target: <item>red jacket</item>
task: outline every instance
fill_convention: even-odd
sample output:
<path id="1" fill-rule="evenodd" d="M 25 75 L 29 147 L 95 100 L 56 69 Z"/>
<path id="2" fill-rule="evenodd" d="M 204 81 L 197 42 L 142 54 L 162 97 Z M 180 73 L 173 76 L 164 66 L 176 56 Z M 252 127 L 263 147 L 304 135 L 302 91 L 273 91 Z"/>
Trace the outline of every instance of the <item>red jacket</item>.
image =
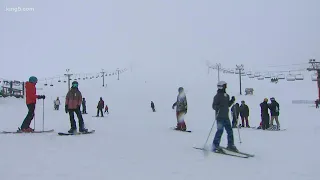
<path id="1" fill-rule="evenodd" d="M 26 82 L 25 84 L 26 96 L 26 104 L 36 104 L 36 100 L 38 96 L 36 94 L 36 89 L 35 84 L 30 82 Z"/>

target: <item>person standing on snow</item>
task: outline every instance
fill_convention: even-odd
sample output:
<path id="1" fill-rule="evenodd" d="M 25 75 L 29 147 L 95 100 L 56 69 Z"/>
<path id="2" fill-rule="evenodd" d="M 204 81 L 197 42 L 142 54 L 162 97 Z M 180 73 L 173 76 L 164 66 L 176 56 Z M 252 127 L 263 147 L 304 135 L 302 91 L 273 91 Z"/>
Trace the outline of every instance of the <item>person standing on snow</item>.
<path id="1" fill-rule="evenodd" d="M 273 96 L 272 98 L 270 98 L 271 103 L 269 105 L 270 112 L 271 114 L 271 120 L 269 129 L 270 127 L 273 130 L 280 130 L 280 124 L 278 119 L 279 115 L 279 104 L 275 99 Z M 274 127 L 273 122 L 275 120 L 277 125 L 278 126 Z"/>
<path id="2" fill-rule="evenodd" d="M 226 129 L 227 133 L 228 144 L 227 148 L 228 150 L 238 152 L 238 150 L 234 144 L 234 140 L 233 131 L 229 117 L 229 107 L 235 102 L 235 98 L 236 97 L 232 96 L 231 100 L 229 96 L 226 92 L 227 84 L 225 81 L 219 81 L 217 85 L 218 88 L 217 93 L 214 97 L 212 107 L 215 111 L 217 124 L 217 130 L 213 141 L 212 148 L 213 151 L 218 152 L 223 151 L 220 147 L 220 143 L 221 139 L 224 129 Z"/>
<path id="3" fill-rule="evenodd" d="M 241 101 L 240 110 L 240 114 L 242 122 L 242 127 L 244 127 L 250 128 L 248 119 L 249 115 L 249 108 L 245 103 L 245 101 Z M 245 122 L 246 122 L 246 126 L 245 127 Z"/>
<path id="4" fill-rule="evenodd" d="M 240 110 L 239 103 L 234 104 L 231 108 L 232 118 L 233 118 L 232 123 L 232 128 L 237 128 L 238 120 L 240 112 Z"/>
<path id="5" fill-rule="evenodd" d="M 59 97 L 57 97 L 57 98 L 54 102 L 55 110 L 59 110 L 60 102 Z"/>
<path id="6" fill-rule="evenodd" d="M 261 112 L 261 128 L 264 130 L 269 128 L 269 122 L 270 118 L 269 111 L 268 99 L 266 98 L 264 98 L 264 101 L 260 104 Z"/>
<path id="7" fill-rule="evenodd" d="M 87 114 L 86 107 L 86 101 L 84 97 L 82 100 L 82 114 Z"/>
<path id="8" fill-rule="evenodd" d="M 29 79 L 29 81 L 25 83 L 26 97 L 26 104 L 28 109 L 28 113 L 25 118 L 19 130 L 17 131 L 26 132 L 32 132 L 35 130 L 29 127 L 33 118 L 34 118 L 35 112 L 34 114 L 36 103 L 36 99 L 45 99 L 45 96 L 43 95 L 36 95 L 36 85 L 38 81 L 38 80 L 35 76 L 31 76 Z"/>
<path id="9" fill-rule="evenodd" d="M 68 113 L 69 113 L 71 129 L 67 132 L 72 133 L 76 133 L 77 129 L 76 124 L 74 117 L 74 112 L 77 115 L 79 123 L 79 132 L 86 132 L 89 130 L 85 129 L 84 122 L 81 112 L 80 108 L 82 101 L 82 95 L 78 88 L 78 82 L 73 80 L 71 89 L 68 92 L 66 96 L 65 103 L 65 112 Z"/>
<path id="10" fill-rule="evenodd" d="M 155 106 L 153 101 L 151 101 L 151 107 L 153 112 L 155 112 Z"/>
<path id="11" fill-rule="evenodd" d="M 101 113 L 101 117 L 104 117 L 103 110 L 104 106 L 104 102 L 102 98 L 101 96 L 97 106 L 97 116 L 95 117 L 99 117 L 99 111 Z"/>
<path id="12" fill-rule="evenodd" d="M 184 118 L 187 112 L 188 107 L 187 106 L 187 100 L 185 92 L 183 87 L 179 87 L 178 91 L 179 93 L 177 97 L 177 98 L 176 102 L 172 105 L 172 108 L 173 110 L 176 106 L 176 111 L 177 125 L 176 130 L 186 131 L 187 128 L 185 122 Z"/>
<path id="13" fill-rule="evenodd" d="M 108 112 L 106 113 L 109 114 L 108 107 L 108 105 L 105 105 L 105 109 L 104 113 Z"/>

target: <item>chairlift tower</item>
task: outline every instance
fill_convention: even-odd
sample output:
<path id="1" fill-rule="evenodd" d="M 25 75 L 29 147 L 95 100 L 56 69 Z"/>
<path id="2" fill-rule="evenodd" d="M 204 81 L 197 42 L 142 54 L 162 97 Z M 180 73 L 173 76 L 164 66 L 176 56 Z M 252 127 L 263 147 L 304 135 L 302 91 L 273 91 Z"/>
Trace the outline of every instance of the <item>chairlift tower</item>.
<path id="1" fill-rule="evenodd" d="M 240 91 L 240 95 L 242 95 L 242 82 L 241 75 L 242 77 L 242 72 L 244 69 L 244 65 L 242 64 L 240 65 L 236 65 L 236 70 L 239 71 L 239 79 Z"/>
<path id="2" fill-rule="evenodd" d="M 314 59 L 310 59 L 309 61 L 310 67 L 306 69 L 309 71 L 316 71 L 317 73 L 317 78 L 318 94 L 318 99 L 320 99 L 320 62 L 318 62 Z"/>
<path id="3" fill-rule="evenodd" d="M 70 84 L 71 76 L 74 74 L 69 73 L 70 69 L 66 69 L 66 71 L 67 73 L 63 75 L 67 76 L 68 80 L 68 92 L 70 89 Z"/>

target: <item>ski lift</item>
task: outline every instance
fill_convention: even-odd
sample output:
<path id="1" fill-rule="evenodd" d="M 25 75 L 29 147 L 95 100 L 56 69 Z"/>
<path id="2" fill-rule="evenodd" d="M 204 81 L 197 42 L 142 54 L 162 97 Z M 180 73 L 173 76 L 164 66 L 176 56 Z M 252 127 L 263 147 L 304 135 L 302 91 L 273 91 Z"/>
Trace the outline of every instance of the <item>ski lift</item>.
<path id="1" fill-rule="evenodd" d="M 264 80 L 264 76 L 260 76 L 256 78 L 259 80 Z"/>
<path id="2" fill-rule="evenodd" d="M 247 77 L 251 78 L 254 78 L 254 75 L 250 75 Z"/>
<path id="3" fill-rule="evenodd" d="M 86 78 L 83 78 L 84 81 Z"/>
<path id="4" fill-rule="evenodd" d="M 286 78 L 287 81 L 295 81 L 296 80 L 295 75 L 293 75 L 289 73 Z"/>
<path id="5" fill-rule="evenodd" d="M 60 77 L 58 81 L 59 82 L 61 82 Z"/>
<path id="6" fill-rule="evenodd" d="M 270 74 L 266 74 L 265 77 L 266 78 L 271 78 L 271 75 Z"/>
<path id="7" fill-rule="evenodd" d="M 296 75 L 295 78 L 297 80 L 304 80 L 304 76 L 300 73 Z"/>
<path id="8" fill-rule="evenodd" d="M 256 78 L 260 77 L 260 73 L 256 73 L 255 72 L 254 77 L 258 77 Z"/>
<path id="9" fill-rule="evenodd" d="M 248 76 L 252 75 L 252 72 L 250 71 L 248 72 L 247 73 Z"/>
<path id="10" fill-rule="evenodd" d="M 45 84 L 44 82 L 44 86 L 45 86 L 49 85 L 47 83 L 47 79 Z"/>
<path id="11" fill-rule="evenodd" d="M 277 77 L 279 79 L 285 79 L 285 75 L 283 74 L 278 74 Z"/>
<path id="12" fill-rule="evenodd" d="M 317 81 L 317 74 L 316 73 L 312 75 L 311 76 L 311 80 L 313 81 Z"/>

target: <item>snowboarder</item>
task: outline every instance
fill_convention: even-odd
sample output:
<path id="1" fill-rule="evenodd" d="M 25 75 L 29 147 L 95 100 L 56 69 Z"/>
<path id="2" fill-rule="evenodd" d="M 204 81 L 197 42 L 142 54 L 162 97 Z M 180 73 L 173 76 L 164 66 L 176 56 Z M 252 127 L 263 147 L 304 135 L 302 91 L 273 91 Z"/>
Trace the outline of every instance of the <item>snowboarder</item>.
<path id="1" fill-rule="evenodd" d="M 36 99 L 45 99 L 45 96 L 43 95 L 36 95 L 36 85 L 38 81 L 38 80 L 35 76 L 31 76 L 29 79 L 29 81 L 25 83 L 26 97 L 26 103 L 28 110 L 28 112 L 19 130 L 17 131 L 28 132 L 32 132 L 35 130 L 29 127 L 33 118 L 34 118 L 35 112 L 34 114 L 36 103 Z"/>
<path id="2" fill-rule="evenodd" d="M 99 111 L 101 113 L 101 117 L 104 117 L 103 110 L 104 106 L 104 102 L 102 98 L 101 96 L 97 106 L 97 116 L 95 117 L 99 117 Z"/>
<path id="3" fill-rule="evenodd" d="M 268 99 L 266 97 L 263 102 L 260 104 L 261 110 L 261 118 L 262 122 L 261 120 L 262 129 L 264 130 L 269 128 L 269 122 L 270 118 L 269 111 Z"/>
<path id="4" fill-rule="evenodd" d="M 86 100 L 84 97 L 82 100 L 82 114 L 87 114 L 86 107 Z"/>
<path id="5" fill-rule="evenodd" d="M 59 110 L 60 102 L 59 97 L 57 97 L 57 98 L 54 102 L 54 108 L 55 110 Z"/>
<path id="6" fill-rule="evenodd" d="M 240 110 L 240 114 L 242 122 L 242 127 L 244 127 L 250 128 L 248 119 L 249 115 L 249 108 L 245 103 L 245 101 L 241 101 Z M 246 126 L 245 127 L 245 122 L 246 122 Z"/>
<path id="7" fill-rule="evenodd" d="M 231 108 L 232 118 L 233 118 L 232 123 L 232 128 L 237 128 L 238 121 L 240 110 L 239 103 L 234 104 Z"/>
<path id="8" fill-rule="evenodd" d="M 226 129 L 227 133 L 228 144 L 227 148 L 228 150 L 238 152 L 238 150 L 234 144 L 233 130 L 231 126 L 231 123 L 229 117 L 229 107 L 235 102 L 235 98 L 236 97 L 232 96 L 231 100 L 229 96 L 226 92 L 227 84 L 225 81 L 219 81 L 217 85 L 218 91 L 217 89 L 217 93 L 214 97 L 212 107 L 215 111 L 217 124 L 217 129 L 213 142 L 212 146 L 212 150 L 216 152 L 221 152 L 222 150 L 220 147 L 220 143 L 221 139 L 224 129 Z"/>
<path id="9" fill-rule="evenodd" d="M 151 107 L 153 112 L 155 112 L 155 106 L 153 101 L 151 101 Z"/>
<path id="10" fill-rule="evenodd" d="M 280 124 L 278 119 L 279 115 L 279 104 L 275 99 L 273 96 L 271 99 L 270 97 L 271 104 L 270 102 L 269 107 L 271 115 L 271 120 L 270 124 L 269 129 L 271 128 L 271 130 L 280 130 Z M 273 124 L 274 119 L 275 120 L 277 125 L 276 128 Z"/>
<path id="11" fill-rule="evenodd" d="M 108 105 L 107 106 L 106 104 L 105 109 L 104 113 L 108 112 L 106 113 L 109 114 L 108 107 Z"/>
<path id="12" fill-rule="evenodd" d="M 81 112 L 80 107 L 82 103 L 82 95 L 78 88 L 78 82 L 73 80 L 71 89 L 68 92 L 66 96 L 65 103 L 65 112 L 68 113 L 69 113 L 71 129 L 67 132 L 72 133 L 76 133 L 77 129 L 76 124 L 74 117 L 74 113 L 76 113 L 79 123 L 79 132 L 86 132 L 88 131 L 85 127 L 83 118 Z"/>
<path id="13" fill-rule="evenodd" d="M 176 130 L 186 131 L 187 128 L 185 122 L 184 118 L 187 112 L 188 107 L 187 106 L 187 100 L 185 92 L 183 87 L 179 87 L 178 91 L 179 93 L 177 97 L 177 98 L 176 102 L 172 105 L 172 108 L 173 110 L 176 106 L 176 111 L 177 125 Z"/>

